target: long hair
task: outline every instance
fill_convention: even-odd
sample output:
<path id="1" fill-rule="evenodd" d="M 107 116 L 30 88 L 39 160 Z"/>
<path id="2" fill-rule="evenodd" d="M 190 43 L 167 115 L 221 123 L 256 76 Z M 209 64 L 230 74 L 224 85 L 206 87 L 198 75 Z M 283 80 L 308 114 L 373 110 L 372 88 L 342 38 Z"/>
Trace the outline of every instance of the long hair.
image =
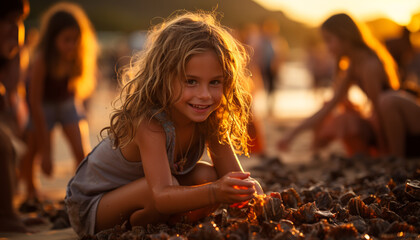
<path id="1" fill-rule="evenodd" d="M 40 39 L 37 47 L 37 51 L 42 54 L 46 65 L 47 76 L 53 74 L 52 71 L 56 68 L 58 52 L 55 46 L 55 41 L 58 35 L 64 30 L 70 28 L 76 28 L 79 32 L 79 43 L 77 47 L 77 52 L 72 71 L 70 75 L 69 90 L 74 92 L 77 97 L 83 99 L 89 97 L 95 88 L 96 80 L 95 76 L 96 72 L 97 42 L 94 31 L 88 18 L 80 6 L 73 3 L 62 2 L 54 5 L 43 15 L 41 22 Z"/>
<path id="2" fill-rule="evenodd" d="M 135 134 L 135 129 L 141 121 L 146 119 L 151 120 L 156 113 L 165 112 L 169 116 L 172 105 L 180 96 L 175 95 L 173 88 L 176 82 L 186 78 L 185 73 L 186 64 L 192 56 L 210 50 L 214 51 L 217 55 L 224 72 L 223 93 L 221 106 L 212 113 L 206 121 L 200 124 L 200 130 L 206 134 L 216 134 L 220 142 L 229 144 L 230 140 L 238 153 L 248 154 L 247 142 L 249 138 L 247 129 L 251 98 L 248 87 L 250 75 L 246 67 L 249 60 L 248 56 L 244 48 L 237 40 L 233 38 L 228 29 L 222 26 L 216 21 L 214 13 L 199 12 L 195 13 L 186 12 L 175 16 L 152 28 L 149 32 L 144 50 L 134 55 L 129 65 L 122 75 L 122 90 L 120 96 L 114 103 L 114 111 L 111 115 L 110 125 L 101 131 L 107 130 L 108 135 L 114 139 L 114 147 L 124 146 L 132 140 Z"/>
<path id="3" fill-rule="evenodd" d="M 359 22 L 358 23 L 348 15 L 343 13 L 339 13 L 330 17 L 322 24 L 322 28 L 335 35 L 341 40 L 349 42 L 353 47 L 362 49 L 366 49 L 376 54 L 382 64 L 387 77 L 388 84 L 391 88 L 396 90 L 400 88 L 400 83 L 398 73 L 397 66 L 395 62 L 390 54 L 387 50 L 373 35 L 366 25 Z M 338 58 L 337 61 L 341 61 Z"/>

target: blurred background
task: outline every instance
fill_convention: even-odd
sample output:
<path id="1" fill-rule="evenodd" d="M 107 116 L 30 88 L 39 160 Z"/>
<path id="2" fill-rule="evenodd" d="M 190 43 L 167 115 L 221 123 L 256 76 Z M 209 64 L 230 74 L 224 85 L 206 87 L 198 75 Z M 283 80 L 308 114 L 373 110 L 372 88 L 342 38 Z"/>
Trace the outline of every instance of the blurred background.
<path id="1" fill-rule="evenodd" d="M 128 63 L 131 55 L 142 48 L 149 28 L 171 15 L 174 11 L 183 9 L 193 11 L 198 9 L 218 12 L 221 23 L 232 29 L 237 38 L 254 49 L 253 61 L 263 55 L 265 49 L 259 45 L 264 40 L 269 42 L 273 61 L 271 63 L 275 71 L 272 86 L 268 88 L 260 81 L 255 81 L 254 98 L 254 111 L 262 125 L 266 155 L 281 158 L 284 163 L 300 163 L 310 161 L 315 157 L 310 146 L 311 132 L 301 134 L 287 153 L 280 153 L 275 146 L 282 133 L 319 109 L 332 95 L 331 85 L 334 63 L 326 49 L 320 35 L 319 26 L 323 21 L 334 13 L 343 12 L 349 13 L 358 20 L 366 23 L 376 37 L 391 50 L 395 49 L 395 57 L 398 58 L 399 49 L 410 45 L 413 54 L 418 54 L 420 47 L 420 2 L 416 0 L 373 0 L 369 1 L 359 0 L 317 0 L 226 0 L 222 1 L 212 0 L 156 0 L 152 1 L 136 0 L 125 0 L 119 1 L 109 0 L 72 1 L 77 3 L 85 10 L 95 29 L 100 46 L 98 85 L 88 104 L 88 117 L 91 145 L 95 146 L 100 140 L 99 131 L 108 124 L 112 101 L 116 95 L 118 69 Z M 53 149 L 56 169 L 53 180 L 40 176 L 41 189 L 49 189 L 47 195 L 63 198 L 65 185 L 74 172 L 71 153 L 59 130 L 55 135 Z M 26 31 L 26 42 L 29 47 L 35 45 L 39 32 L 40 18 L 44 11 L 58 1 L 50 0 L 32 0 L 30 14 L 25 21 Z M 353 88 L 350 92 L 350 99 L 356 103 L 363 105 L 367 99 L 359 89 Z M 343 150 L 339 143 L 333 143 L 322 154 L 340 154 Z M 412 81 L 418 83 L 418 75 L 414 75 Z M 253 161 L 244 159 L 244 165 Z M 408 37 L 408 43 L 403 41 Z"/>

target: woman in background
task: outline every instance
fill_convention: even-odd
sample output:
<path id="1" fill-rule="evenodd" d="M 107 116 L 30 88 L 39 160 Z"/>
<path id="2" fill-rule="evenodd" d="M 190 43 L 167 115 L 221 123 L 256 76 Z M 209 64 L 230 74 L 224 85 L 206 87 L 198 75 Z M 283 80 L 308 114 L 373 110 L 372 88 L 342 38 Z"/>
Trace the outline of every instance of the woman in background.
<path id="1" fill-rule="evenodd" d="M 316 129 L 320 132 L 327 129 L 329 138 L 338 138 L 343 140 L 349 154 L 364 153 L 374 144 L 380 155 L 390 155 L 400 157 L 409 157 L 420 156 L 419 148 L 413 145 L 420 142 L 420 126 L 417 121 L 420 117 L 420 107 L 413 96 L 401 90 L 396 65 L 391 56 L 386 50 L 370 33 L 363 25 L 357 24 L 348 14 L 336 14 L 327 19 L 322 25 L 322 35 L 330 51 L 336 59 L 336 78 L 333 98 L 312 116 L 305 120 L 282 139 L 279 144 L 279 149 L 286 149 L 290 143 L 302 130 L 310 128 Z M 367 119 L 348 102 L 347 97 L 348 89 L 354 83 L 363 90 L 370 101 L 372 106 L 371 116 Z M 334 116 L 332 112 L 339 104 L 344 107 L 342 113 Z"/>
<path id="2" fill-rule="evenodd" d="M 70 3 L 58 3 L 47 10 L 42 19 L 39 41 L 33 59 L 28 89 L 32 124 L 28 140 L 28 151 L 21 165 L 21 175 L 27 187 L 27 200 L 22 206 L 23 210 L 26 204 L 30 206 L 37 202 L 38 195 L 33 176 L 33 164 L 35 156 L 39 153 L 42 157 L 41 168 L 46 175 L 51 176 L 53 171 L 53 166 L 51 154 L 51 134 L 55 124 L 60 124 L 73 152 L 76 167 L 90 150 L 87 124 L 83 102 L 91 94 L 95 87 L 96 57 L 97 44 L 95 35 L 90 22 L 83 10 L 77 5 Z"/>

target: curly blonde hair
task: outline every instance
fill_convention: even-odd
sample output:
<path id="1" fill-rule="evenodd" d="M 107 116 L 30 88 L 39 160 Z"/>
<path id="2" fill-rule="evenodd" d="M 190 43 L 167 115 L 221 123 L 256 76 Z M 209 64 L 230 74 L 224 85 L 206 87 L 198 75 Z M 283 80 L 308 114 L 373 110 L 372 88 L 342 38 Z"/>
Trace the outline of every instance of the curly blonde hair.
<path id="1" fill-rule="evenodd" d="M 169 19 L 154 27 L 149 32 L 144 50 L 134 55 L 129 65 L 122 74 L 122 90 L 119 96 L 113 103 L 114 109 L 110 121 L 110 126 L 103 128 L 114 141 L 114 147 L 123 147 L 133 140 L 136 128 L 142 120 L 150 120 L 158 113 L 164 112 L 169 116 L 171 106 L 179 97 L 173 92 L 174 81 L 180 81 L 185 78 L 185 68 L 187 63 L 192 56 L 211 50 L 215 52 L 222 67 L 224 74 L 222 103 L 219 108 L 214 111 L 205 122 L 199 124 L 201 131 L 208 136 L 215 133 L 221 144 L 231 144 L 237 153 L 248 155 L 248 142 L 249 138 L 247 127 L 250 112 L 251 96 L 249 92 L 250 73 L 246 66 L 249 62 L 249 58 L 243 45 L 232 36 L 227 28 L 220 25 L 216 18 L 214 13 L 196 12 L 198 13 L 185 12 L 176 14 Z"/>

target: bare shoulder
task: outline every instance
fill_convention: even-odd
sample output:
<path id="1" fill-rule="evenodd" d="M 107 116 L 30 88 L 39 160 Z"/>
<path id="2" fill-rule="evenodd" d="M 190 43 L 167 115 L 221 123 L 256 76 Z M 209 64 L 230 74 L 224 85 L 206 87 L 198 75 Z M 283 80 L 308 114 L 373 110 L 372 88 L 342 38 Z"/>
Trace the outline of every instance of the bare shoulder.
<path id="1" fill-rule="evenodd" d="M 369 73 L 378 72 L 382 72 L 383 70 L 383 65 L 382 63 L 377 56 L 371 53 L 366 53 L 366 57 L 365 57 L 363 62 L 362 67 L 365 72 L 371 72 Z"/>
<path id="2" fill-rule="evenodd" d="M 45 59 L 42 53 L 36 53 L 33 58 L 30 64 L 31 66 L 31 72 L 37 76 L 39 76 L 43 74 L 45 74 L 47 65 L 46 64 Z"/>
<path id="3" fill-rule="evenodd" d="M 162 128 L 158 122 L 154 120 L 150 121 L 149 120 L 145 120 L 140 122 L 137 126 L 135 130 L 135 135 L 133 141 L 129 143 L 121 149 L 123 156 L 129 161 L 135 162 L 142 161 L 139 150 L 143 148 L 143 153 L 146 150 L 156 151 L 157 148 L 162 148 L 163 144 L 165 144 L 165 135 Z"/>
<path id="4" fill-rule="evenodd" d="M 147 119 L 147 118 L 139 122 L 136 127 L 135 132 L 134 141 L 139 145 L 143 145 L 143 144 L 152 142 L 157 141 L 165 140 L 166 138 L 165 132 L 161 124 L 155 119 Z"/>

